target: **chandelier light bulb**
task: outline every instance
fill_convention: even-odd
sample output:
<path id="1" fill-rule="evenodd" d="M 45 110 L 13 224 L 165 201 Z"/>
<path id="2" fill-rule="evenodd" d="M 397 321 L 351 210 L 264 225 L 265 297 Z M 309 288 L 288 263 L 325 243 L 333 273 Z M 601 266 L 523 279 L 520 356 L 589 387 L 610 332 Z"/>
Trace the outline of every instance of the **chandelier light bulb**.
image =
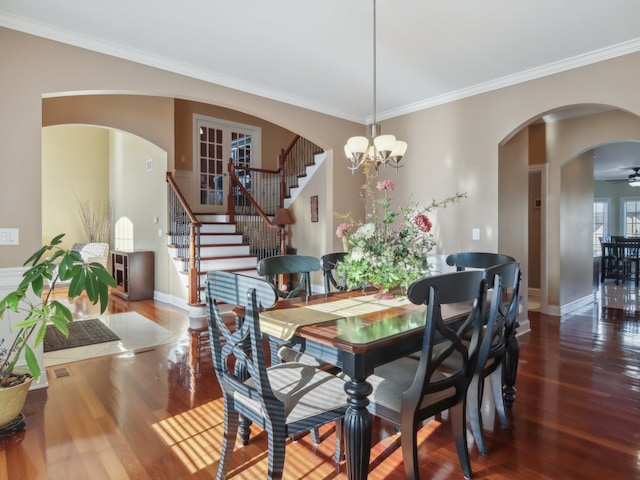
<path id="1" fill-rule="evenodd" d="M 376 148 L 380 154 L 384 161 L 387 159 L 391 153 L 396 143 L 396 139 L 394 135 L 387 134 L 389 135 L 380 135 L 374 138 L 374 143 Z"/>

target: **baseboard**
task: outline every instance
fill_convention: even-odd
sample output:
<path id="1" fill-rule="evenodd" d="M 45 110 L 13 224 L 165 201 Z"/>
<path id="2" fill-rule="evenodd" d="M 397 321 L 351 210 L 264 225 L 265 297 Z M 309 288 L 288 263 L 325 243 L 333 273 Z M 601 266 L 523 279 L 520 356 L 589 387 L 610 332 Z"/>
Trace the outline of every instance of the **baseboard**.
<path id="1" fill-rule="evenodd" d="M 569 303 L 565 304 L 561 306 L 553 305 L 548 305 L 547 309 L 546 314 L 554 316 L 563 316 L 572 312 L 578 309 L 583 308 L 595 302 L 593 294 L 589 294 L 581 298 Z"/>

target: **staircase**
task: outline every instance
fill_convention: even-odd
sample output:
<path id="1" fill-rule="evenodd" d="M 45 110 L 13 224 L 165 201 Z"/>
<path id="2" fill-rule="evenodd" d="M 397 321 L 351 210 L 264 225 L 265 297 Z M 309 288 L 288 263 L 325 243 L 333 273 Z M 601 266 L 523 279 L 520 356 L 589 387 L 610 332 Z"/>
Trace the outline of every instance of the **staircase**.
<path id="1" fill-rule="evenodd" d="M 169 215 L 170 223 L 168 247 L 169 255 L 188 292 L 188 303 L 192 306 L 201 306 L 205 303 L 203 293 L 207 272 L 215 270 L 237 272 L 247 275 L 257 275 L 257 262 L 264 257 L 279 254 L 279 231 L 271 221 L 278 207 L 288 207 L 326 157 L 325 153 L 317 146 L 297 136 L 287 149 L 282 151 L 279 170 L 271 172 L 260 169 L 244 169 L 243 175 L 251 174 L 255 185 L 272 185 L 274 177 L 278 186 L 266 199 L 262 188 L 261 207 L 252 195 L 237 178 L 235 165 L 229 162 L 229 176 L 231 183 L 227 214 L 195 214 L 186 201 L 170 172 L 166 173 L 169 187 Z M 250 200 L 248 205 L 234 206 L 234 196 L 239 194 Z"/>
<path id="2" fill-rule="evenodd" d="M 251 245 L 245 242 L 242 233 L 236 232 L 236 224 L 228 222 L 226 215 L 195 214 L 200 223 L 199 276 L 199 284 L 203 286 L 208 272 L 214 270 L 222 270 L 242 273 L 246 275 L 255 275 L 258 259 L 257 255 L 251 253 Z M 178 248 L 174 245 L 168 245 L 168 251 L 176 270 L 180 273 L 184 284 L 187 288 L 189 283 L 188 270 L 184 265 L 188 265 L 188 258 L 182 257 Z"/>

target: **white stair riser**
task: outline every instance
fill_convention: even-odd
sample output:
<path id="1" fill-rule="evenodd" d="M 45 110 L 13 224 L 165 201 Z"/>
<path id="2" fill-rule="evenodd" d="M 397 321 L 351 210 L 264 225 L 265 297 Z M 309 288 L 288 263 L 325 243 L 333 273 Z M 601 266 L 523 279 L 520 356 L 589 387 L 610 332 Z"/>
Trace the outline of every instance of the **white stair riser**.
<path id="1" fill-rule="evenodd" d="M 200 271 L 221 270 L 227 270 L 247 268 L 257 268 L 257 261 L 255 257 L 237 258 L 230 257 L 225 259 L 225 258 L 213 260 L 204 260 L 200 262 Z"/>
<path id="2" fill-rule="evenodd" d="M 202 235 L 200 238 L 201 246 L 215 245 L 220 244 L 241 244 L 243 240 L 241 234 L 217 234 L 215 235 Z"/>
<path id="3" fill-rule="evenodd" d="M 236 228 L 234 224 L 219 223 L 221 224 L 203 224 L 200 229 L 200 234 L 207 233 L 228 233 L 232 234 L 236 233 Z"/>
<path id="4" fill-rule="evenodd" d="M 200 252 L 201 258 L 210 257 L 237 256 L 246 255 L 250 255 L 250 245 L 240 245 L 234 246 L 226 245 L 224 246 L 213 246 L 201 247 Z"/>

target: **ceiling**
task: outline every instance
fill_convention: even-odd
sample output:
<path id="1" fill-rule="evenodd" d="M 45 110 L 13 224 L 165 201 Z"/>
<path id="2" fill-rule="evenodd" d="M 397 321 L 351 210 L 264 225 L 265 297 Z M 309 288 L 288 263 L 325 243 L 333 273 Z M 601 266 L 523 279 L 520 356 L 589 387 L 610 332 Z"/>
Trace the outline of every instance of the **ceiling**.
<path id="1" fill-rule="evenodd" d="M 334 0 L 312 1 L 288 0 L 188 0 L 181 2 L 162 0 L 110 0 L 106 2 L 0 0 L 0 26 L 6 27 L 168 70 L 357 122 L 371 123 L 373 110 L 373 0 Z M 377 0 L 377 121 L 640 50 L 640 0 L 464 0 L 446 1 L 424 0 Z M 634 147 L 623 151 L 634 158 L 634 166 L 640 166 L 640 149 Z"/>

